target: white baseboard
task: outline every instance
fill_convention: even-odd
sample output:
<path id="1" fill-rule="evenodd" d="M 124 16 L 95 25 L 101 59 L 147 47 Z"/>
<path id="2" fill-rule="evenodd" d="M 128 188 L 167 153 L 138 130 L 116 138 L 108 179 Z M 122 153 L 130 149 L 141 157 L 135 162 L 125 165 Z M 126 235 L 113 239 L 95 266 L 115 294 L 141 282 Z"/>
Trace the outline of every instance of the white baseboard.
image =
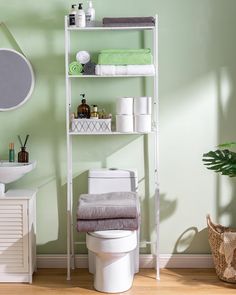
<path id="1" fill-rule="evenodd" d="M 160 268 L 214 268 L 212 257 L 210 254 L 160 254 Z M 37 255 L 37 268 L 66 268 L 67 264 L 67 256 L 63 254 L 61 255 Z M 155 268 L 155 256 L 148 254 L 140 254 L 140 268 Z M 88 257 L 85 253 L 81 255 L 77 255 L 75 260 L 76 264 L 76 268 L 88 268 Z"/>

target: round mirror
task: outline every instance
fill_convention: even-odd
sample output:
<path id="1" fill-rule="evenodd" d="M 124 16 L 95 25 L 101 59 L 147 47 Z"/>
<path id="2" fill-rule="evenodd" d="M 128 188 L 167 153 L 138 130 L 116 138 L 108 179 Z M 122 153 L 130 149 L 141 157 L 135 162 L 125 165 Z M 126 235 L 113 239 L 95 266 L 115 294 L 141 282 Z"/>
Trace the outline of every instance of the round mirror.
<path id="1" fill-rule="evenodd" d="M 12 110 L 19 107 L 25 103 L 30 97 L 33 91 L 34 85 L 34 75 L 32 67 L 29 61 L 20 53 L 12 49 L 0 48 L 0 111 Z"/>

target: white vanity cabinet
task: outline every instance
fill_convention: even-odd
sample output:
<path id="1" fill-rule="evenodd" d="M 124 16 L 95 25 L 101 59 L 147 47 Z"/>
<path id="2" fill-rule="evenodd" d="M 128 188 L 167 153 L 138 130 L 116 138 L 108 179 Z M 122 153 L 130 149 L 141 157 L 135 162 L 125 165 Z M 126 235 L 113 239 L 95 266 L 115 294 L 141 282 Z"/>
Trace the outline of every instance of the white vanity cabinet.
<path id="1" fill-rule="evenodd" d="M 36 190 L 9 190 L 4 197 L 0 198 L 0 282 L 25 282 L 32 283 L 32 277 L 33 273 L 36 268 Z"/>

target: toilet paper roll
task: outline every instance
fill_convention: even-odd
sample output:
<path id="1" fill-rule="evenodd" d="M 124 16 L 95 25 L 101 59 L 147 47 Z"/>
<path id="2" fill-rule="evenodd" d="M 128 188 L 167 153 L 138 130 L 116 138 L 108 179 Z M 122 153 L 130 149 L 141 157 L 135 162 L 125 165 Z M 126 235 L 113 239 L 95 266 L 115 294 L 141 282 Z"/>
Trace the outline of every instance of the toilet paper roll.
<path id="1" fill-rule="evenodd" d="M 129 97 L 124 97 L 122 98 L 118 98 L 116 102 L 116 113 L 119 115 L 132 115 L 133 113 L 133 98 Z"/>
<path id="2" fill-rule="evenodd" d="M 134 114 L 139 115 L 144 114 L 148 114 L 150 115 L 152 111 L 152 98 L 150 97 L 138 97 L 134 99 Z"/>
<path id="3" fill-rule="evenodd" d="M 116 131 L 119 132 L 133 132 L 134 128 L 133 127 L 133 115 L 116 115 Z"/>
<path id="4" fill-rule="evenodd" d="M 135 115 L 135 131 L 138 132 L 142 132 L 146 133 L 147 132 L 151 132 L 151 115 Z"/>

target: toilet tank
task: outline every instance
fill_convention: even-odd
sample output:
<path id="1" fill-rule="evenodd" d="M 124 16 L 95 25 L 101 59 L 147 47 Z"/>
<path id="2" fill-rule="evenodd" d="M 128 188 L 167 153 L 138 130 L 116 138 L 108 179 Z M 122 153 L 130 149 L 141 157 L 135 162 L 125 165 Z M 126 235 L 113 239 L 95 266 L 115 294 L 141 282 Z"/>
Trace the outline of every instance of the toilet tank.
<path id="1" fill-rule="evenodd" d="M 88 177 L 88 193 L 94 194 L 99 193 L 117 192 L 122 191 L 137 191 L 138 186 L 137 171 L 134 169 L 115 169 L 93 169 L 89 170 Z"/>

